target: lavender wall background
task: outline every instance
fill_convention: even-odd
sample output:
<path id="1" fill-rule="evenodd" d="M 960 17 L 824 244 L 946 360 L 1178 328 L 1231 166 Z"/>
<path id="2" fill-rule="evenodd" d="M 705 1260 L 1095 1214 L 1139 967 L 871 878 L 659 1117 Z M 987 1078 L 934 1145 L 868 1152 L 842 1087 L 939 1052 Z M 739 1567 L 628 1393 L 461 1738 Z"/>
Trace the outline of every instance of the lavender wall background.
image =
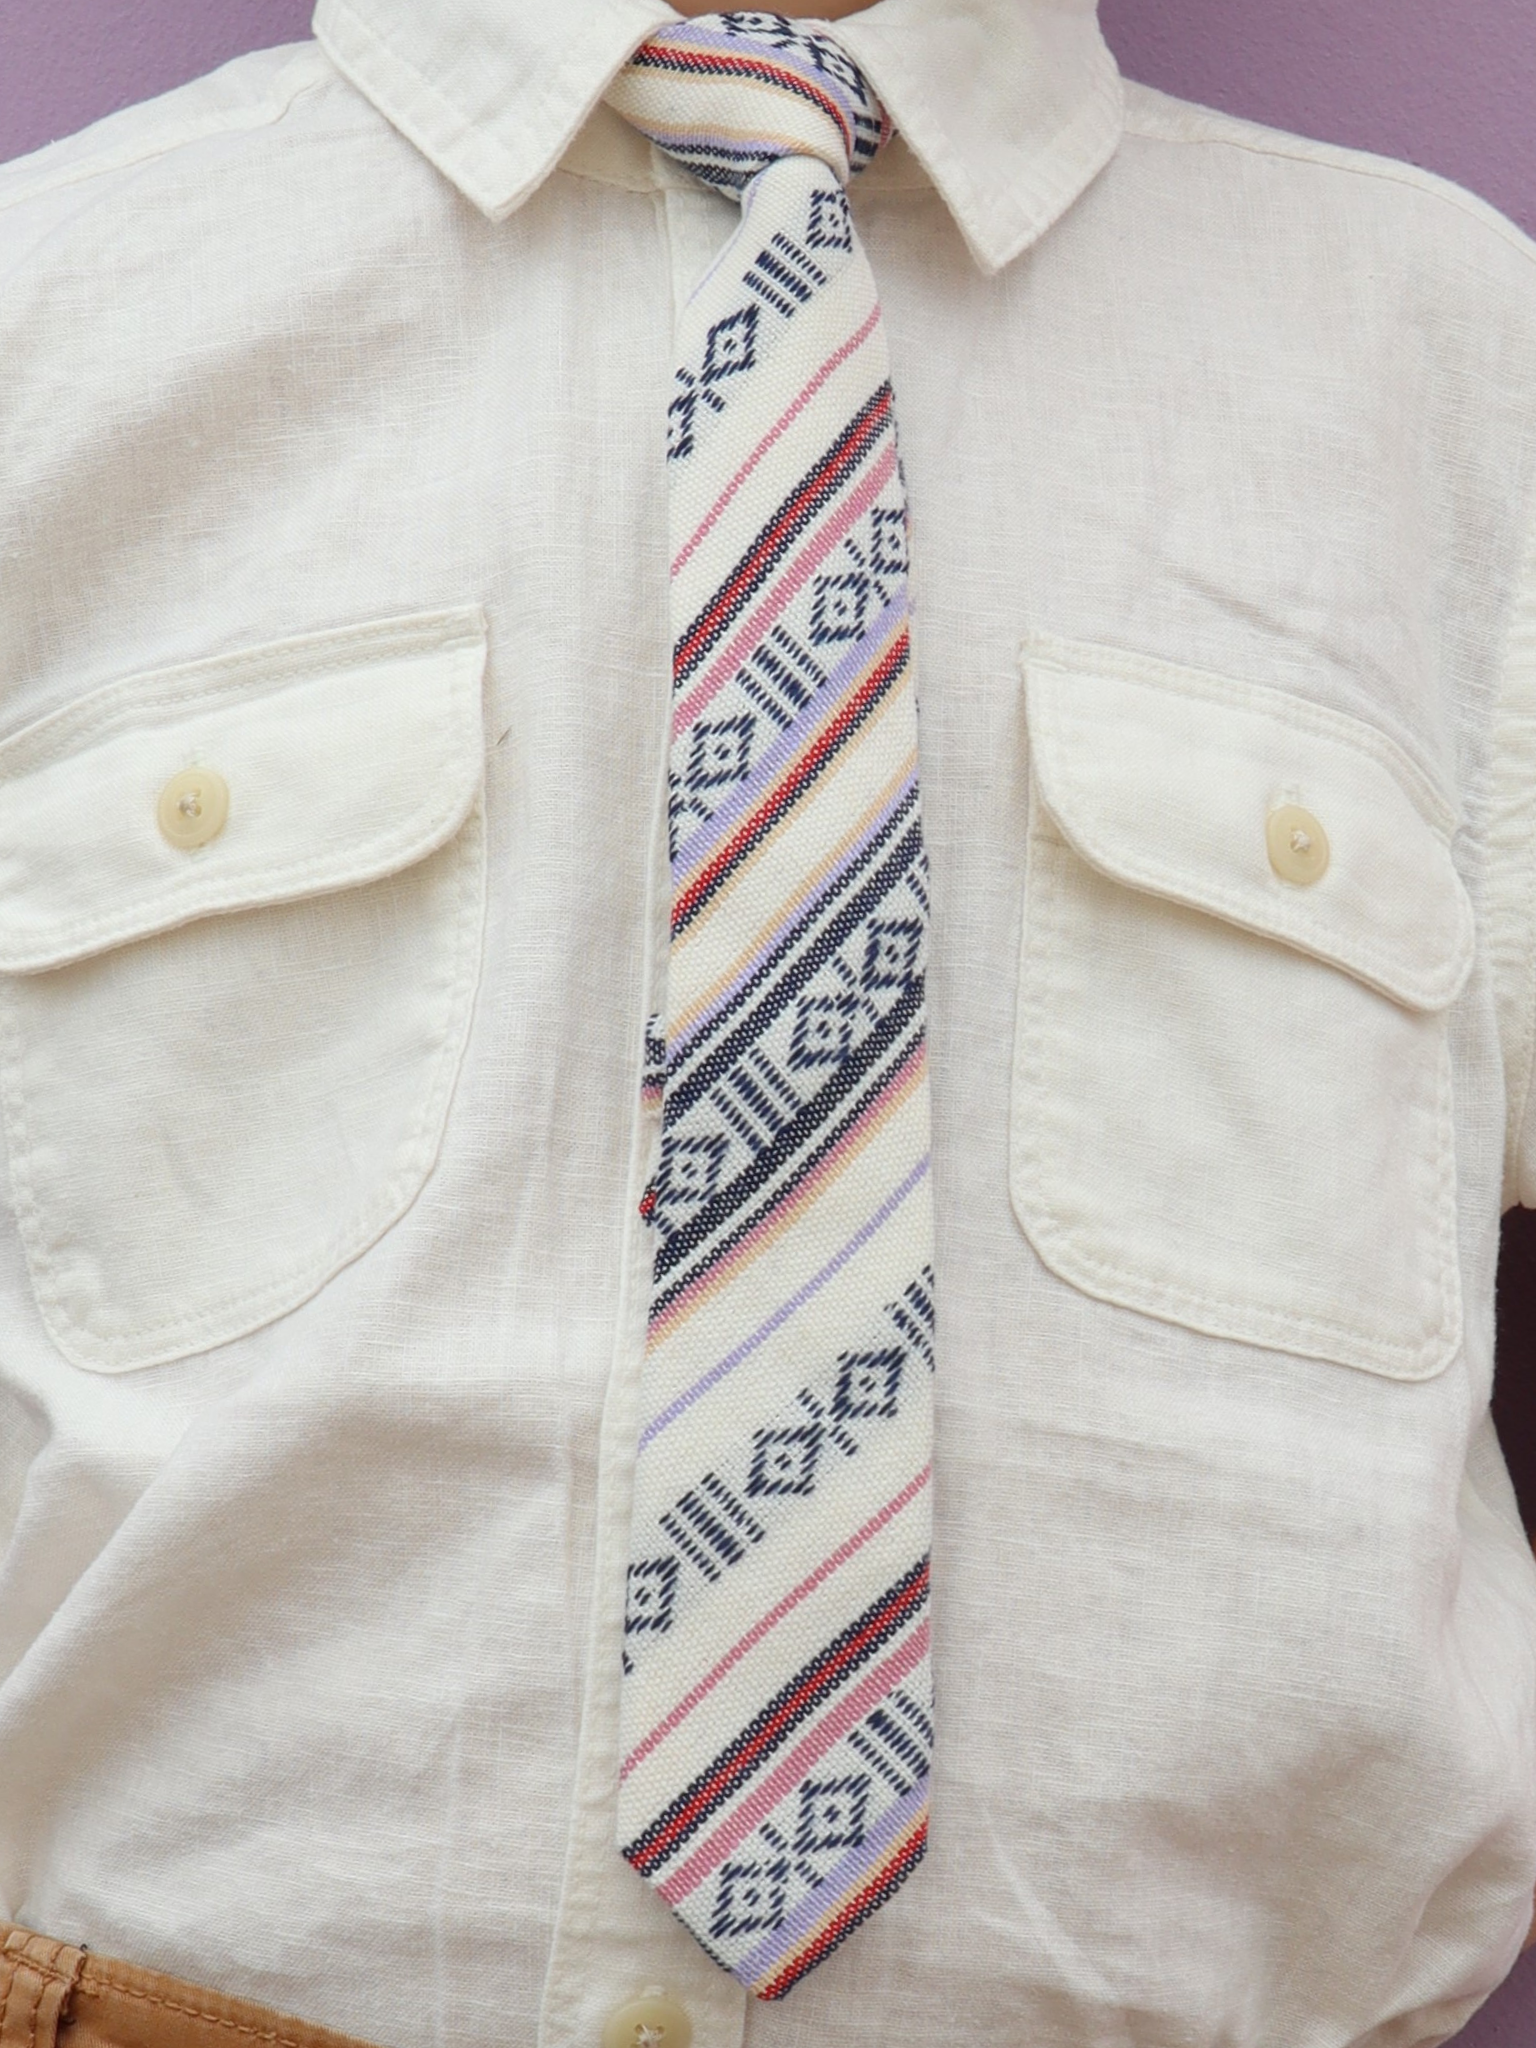
<path id="1" fill-rule="evenodd" d="M 1173 92 L 1297 131 L 1417 161 L 1469 185 L 1536 234 L 1536 28 L 1529 0 L 1101 0 L 1105 30 L 1127 73 Z M 194 77 L 244 50 L 303 37 L 313 0 L 0 0 L 0 160 L 75 130 L 101 114 Z"/>
<path id="2" fill-rule="evenodd" d="M 1529 0 L 1101 0 L 1106 34 L 1131 77 L 1283 127 L 1417 161 L 1474 188 L 1536 234 L 1536 25 Z M 0 160 L 31 150 L 109 111 L 198 75 L 244 50 L 305 35 L 311 0 L 0 0 Z"/>
<path id="3" fill-rule="evenodd" d="M 1290 129 L 1412 160 L 1471 186 L 1536 235 L 1536 26 L 1529 0 L 1101 0 L 1105 31 L 1127 74 L 1176 93 Z M 307 31 L 309 0 L 0 0 L 0 159 L 17 156 L 115 109 L 196 76 L 244 50 L 301 38 Z M 1533 1952 L 1460 2038 L 1456 2048 L 1529 2048 L 1536 2039 L 1536 1956 Z M 1519 1326 L 1501 1331 L 1501 1372 L 1516 1345 L 1522 1368 L 1530 1367 L 1536 1343 L 1523 1311 Z M 1536 1234 L 1528 1230 L 1521 1249 L 1530 1253 Z"/>

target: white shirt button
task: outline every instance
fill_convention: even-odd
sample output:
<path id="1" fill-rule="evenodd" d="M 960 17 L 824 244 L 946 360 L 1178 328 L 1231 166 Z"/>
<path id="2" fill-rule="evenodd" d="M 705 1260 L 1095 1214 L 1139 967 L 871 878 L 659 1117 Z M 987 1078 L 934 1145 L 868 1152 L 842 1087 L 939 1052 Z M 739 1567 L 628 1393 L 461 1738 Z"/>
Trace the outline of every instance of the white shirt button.
<path id="1" fill-rule="evenodd" d="M 604 2027 L 601 2048 L 689 2048 L 692 2036 L 692 2026 L 686 2009 L 659 1987 L 652 1986 L 614 2012 Z"/>
<path id="2" fill-rule="evenodd" d="M 229 792 L 227 782 L 213 768 L 186 768 L 170 778 L 160 793 L 157 815 L 160 832 L 173 847 L 190 851 L 211 842 L 223 829 L 229 812 Z"/>
<path id="3" fill-rule="evenodd" d="M 1330 854 L 1328 839 L 1322 825 L 1312 813 L 1296 805 L 1283 805 L 1269 814 L 1266 831 L 1269 860 L 1274 871 L 1282 880 L 1302 887 L 1317 882 L 1327 870 Z"/>

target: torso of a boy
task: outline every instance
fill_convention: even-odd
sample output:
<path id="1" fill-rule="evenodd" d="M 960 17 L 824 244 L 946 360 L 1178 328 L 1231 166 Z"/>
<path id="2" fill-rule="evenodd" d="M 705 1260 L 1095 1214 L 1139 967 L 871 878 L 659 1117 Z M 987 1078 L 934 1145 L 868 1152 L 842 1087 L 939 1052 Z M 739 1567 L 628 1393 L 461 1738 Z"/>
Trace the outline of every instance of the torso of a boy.
<path id="1" fill-rule="evenodd" d="M 1526 1118 L 1536 1001 L 1536 255 L 1507 222 L 1433 178 L 1127 89 L 1101 68 L 1030 160 L 979 185 L 950 86 L 889 88 L 901 128 L 852 197 L 885 305 L 907 483 L 933 941 L 929 996 L 940 1287 L 934 1641 L 939 1733 L 929 1857 L 899 1897 L 779 2007 L 750 2007 L 612 1848 L 618 1637 L 656 1123 L 640 1083 L 665 924 L 666 414 L 674 308 L 737 219 L 602 108 L 539 142 L 559 66 L 510 53 L 506 106 L 452 107 L 468 57 L 428 77 L 391 0 L 322 10 L 324 43 L 265 53 L 0 174 L 0 1086 L 6 1125 L 0 1292 L 0 1915 L 377 2042 L 581 2048 L 636 1985 L 664 1984 L 690 2008 L 697 2047 L 1404 2048 L 1454 2031 L 1512 1962 L 1536 1871 L 1536 1582 L 1487 1415 L 1499 1209 L 1536 1189 L 1536 1119 Z M 176 791 L 215 769 L 228 820 L 205 844 Z"/>

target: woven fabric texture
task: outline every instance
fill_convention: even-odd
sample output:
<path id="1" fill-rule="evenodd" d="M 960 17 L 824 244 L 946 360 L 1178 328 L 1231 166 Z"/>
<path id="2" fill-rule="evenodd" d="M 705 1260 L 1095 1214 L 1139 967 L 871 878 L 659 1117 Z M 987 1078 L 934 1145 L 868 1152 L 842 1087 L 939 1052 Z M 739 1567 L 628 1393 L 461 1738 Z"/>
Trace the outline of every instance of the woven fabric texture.
<path id="1" fill-rule="evenodd" d="M 610 103 L 700 178 L 742 198 L 743 224 L 682 310 L 668 426 L 673 695 L 668 774 L 670 906 L 660 1164 L 643 1203 L 655 1237 L 625 1632 L 619 1837 L 626 1854 L 718 1960 L 766 2000 L 782 1997 L 902 1885 L 925 1851 L 932 1737 L 928 1607 L 934 1302 L 925 1000 L 928 918 L 907 587 L 907 520 L 880 303 L 842 188 L 876 153 L 890 126 L 858 69 L 830 38 L 757 13 L 703 17 L 647 41 L 610 92 Z"/>

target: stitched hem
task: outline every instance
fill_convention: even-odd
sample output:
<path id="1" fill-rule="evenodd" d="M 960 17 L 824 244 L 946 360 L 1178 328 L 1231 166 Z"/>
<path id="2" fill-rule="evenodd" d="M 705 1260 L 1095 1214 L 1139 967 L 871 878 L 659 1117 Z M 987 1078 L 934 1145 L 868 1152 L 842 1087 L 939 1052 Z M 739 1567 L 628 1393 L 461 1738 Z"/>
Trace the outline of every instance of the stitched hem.
<path id="1" fill-rule="evenodd" d="M 992 276 L 1040 239 L 1061 218 L 1116 155 L 1124 128 L 1124 84 L 1115 59 L 1095 24 L 1086 89 L 1055 133 L 1034 139 L 1029 164 L 999 190 L 985 193 L 949 141 L 942 123 L 933 112 L 920 79 L 908 72 L 896 82 L 854 16 L 839 24 L 840 38 L 890 106 L 899 132 L 944 197 L 978 266 Z"/>
<path id="2" fill-rule="evenodd" d="M 1062 1049 L 1073 1041 L 1063 1026 L 1063 961 L 1080 969 L 1092 933 L 1068 905 L 1073 869 L 1083 858 L 1066 840 L 1043 801 L 1037 771 L 1032 780 L 1009 1118 L 1009 1186 L 1014 1215 L 1044 1266 L 1094 1299 L 1216 1339 L 1358 1370 L 1400 1383 L 1429 1380 L 1447 1368 L 1460 1346 L 1463 1312 L 1456 1239 L 1455 1164 L 1449 1055 L 1444 1023 L 1400 1071 L 1398 1111 L 1421 1131 L 1404 1163 L 1422 1293 L 1409 1314 L 1384 1324 L 1372 1288 L 1357 1297 L 1297 1306 L 1295 1277 L 1250 1272 L 1239 1286 L 1205 1260 L 1203 1274 L 1179 1281 L 1197 1247 L 1178 1245 L 1167 1236 L 1133 1242 L 1114 1225 L 1115 1203 L 1073 1187 L 1073 1148 L 1082 1143 L 1082 1130 L 1064 1131 L 1052 1105 L 1086 1102 L 1082 1071 Z M 1155 1191 L 1120 1178 L 1120 1204 L 1156 1214 Z M 1320 1129 L 1315 1142 L 1331 1144 L 1335 1133 Z M 1103 1114 L 1103 1104 L 1087 1103 L 1090 1117 Z"/>
<path id="3" fill-rule="evenodd" d="M 1492 767 L 1488 814 L 1485 915 L 1506 1084 L 1505 1206 L 1536 1206 L 1536 1130 L 1533 1126 L 1532 1082 L 1536 1051 L 1536 529 L 1533 525 L 1513 607 L 1492 734 Z"/>
<path id="4" fill-rule="evenodd" d="M 112 2004 L 121 2002 L 183 2017 L 237 2039 L 270 2043 L 273 2048 L 367 2048 L 355 2038 L 255 2004 L 173 1979 L 120 1959 L 96 1956 L 19 1927 L 0 1923 L 0 1967 L 5 1970 L 4 1994 L 0 1998 L 0 2031 L 10 2021 L 11 2032 L 3 2037 L 36 2045 L 55 2041 L 55 2027 L 80 2014 L 77 2007 L 92 2004 L 106 2009 L 102 2015 L 110 2025 Z M 22 2034 L 16 2032 L 15 1990 L 22 1975 L 28 1976 L 33 2006 L 22 2018 Z M 36 2032 L 49 1992 L 45 2032 Z"/>
<path id="5" fill-rule="evenodd" d="M 319 0 L 314 21 L 314 35 L 334 65 L 445 177 L 494 222 L 507 218 L 545 180 L 624 62 L 646 37 L 673 17 L 661 0 L 634 24 L 633 33 L 610 43 L 602 34 L 602 21 L 589 40 L 573 39 L 560 66 L 548 80 L 526 126 L 533 139 L 516 151 L 436 88 L 406 55 L 386 41 L 343 0 Z M 591 45 L 595 44 L 601 61 L 593 63 Z"/>
<path id="6" fill-rule="evenodd" d="M 23 1037 L 12 1005 L 0 1000 L 0 1100 L 11 1153 L 16 1212 L 39 1315 L 62 1354 L 81 1369 L 107 1374 L 135 1371 L 216 1348 L 270 1323 L 314 1296 L 342 1268 L 369 1250 L 415 1204 L 436 1164 L 469 1034 L 481 970 L 487 895 L 487 838 L 483 802 L 476 802 L 452 848 L 458 872 L 452 933 L 445 947 L 443 1017 L 411 1122 L 396 1144 L 393 1169 L 365 1206 L 350 1213 L 303 1265 L 248 1291 L 219 1297 L 212 1304 L 131 1329 L 95 1329 L 70 1290 L 56 1283 L 50 1226 L 53 1204 L 34 1188 L 30 1164 L 33 1147 L 21 1074 Z"/>
<path id="7" fill-rule="evenodd" d="M 201 2025 L 216 2027 L 237 2036 L 273 2043 L 275 2048 L 310 2048 L 316 2037 L 310 2029 L 299 2035 L 289 2031 L 280 2023 L 275 2026 L 261 2026 L 220 2013 L 201 2003 L 172 1999 L 117 1981 L 108 1965 L 99 1970 L 83 1974 L 78 1989 L 82 1999 L 119 1999 L 194 2019 Z"/>
<path id="8" fill-rule="evenodd" d="M 1459 995 L 1472 969 L 1475 937 L 1471 906 L 1448 853 L 1457 819 L 1449 804 L 1393 741 L 1352 718 L 1259 685 L 1180 668 L 1156 659 L 1035 634 L 1020 649 L 1029 689 L 1029 725 L 1035 739 L 1035 767 L 1047 804 L 1064 835 L 1090 865 L 1121 881 L 1292 945 L 1354 975 L 1408 1008 L 1431 1011 L 1445 1008 Z M 1166 699 L 1193 699 L 1216 707 L 1221 718 L 1277 725 L 1290 740 L 1302 733 L 1330 750 L 1374 762 L 1423 821 L 1426 849 L 1432 839 L 1441 852 L 1432 895 L 1420 903 L 1444 914 L 1426 924 L 1426 942 L 1433 950 L 1406 950 L 1402 930 L 1385 946 L 1373 926 L 1309 899 L 1302 908 L 1283 899 L 1269 901 L 1158 854 L 1095 818 L 1092 792 L 1083 787 L 1055 695 L 1043 687 L 1051 674 L 1072 679 L 1100 678 L 1154 689 Z"/>

